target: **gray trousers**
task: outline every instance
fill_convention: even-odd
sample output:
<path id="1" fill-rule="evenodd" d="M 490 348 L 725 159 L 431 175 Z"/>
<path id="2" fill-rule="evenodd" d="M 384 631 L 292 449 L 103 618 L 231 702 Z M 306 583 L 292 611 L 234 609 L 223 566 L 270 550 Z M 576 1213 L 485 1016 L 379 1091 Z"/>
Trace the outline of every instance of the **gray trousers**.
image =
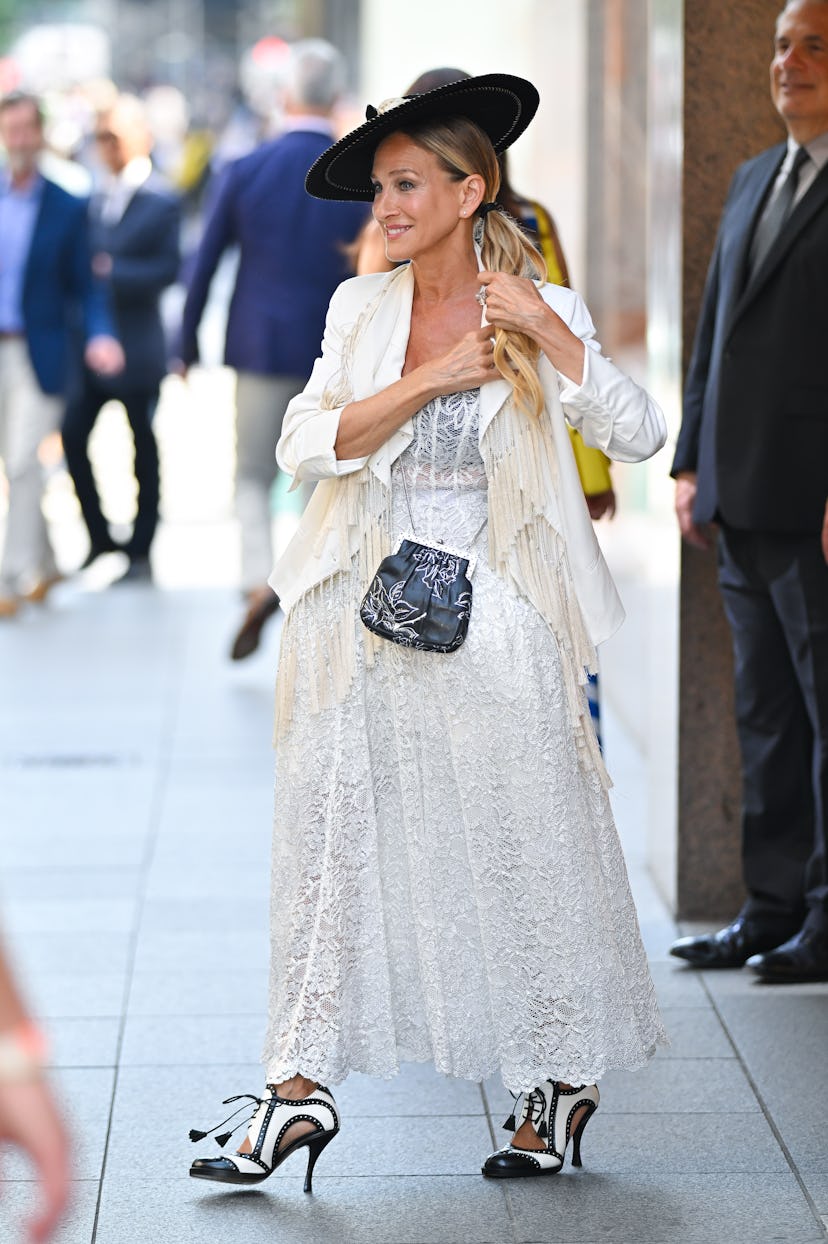
<path id="1" fill-rule="evenodd" d="M 235 489 L 236 509 L 241 531 L 241 573 L 243 590 L 249 591 L 265 584 L 273 568 L 274 556 L 272 541 L 270 493 L 278 472 L 275 454 L 286 408 L 291 399 L 305 387 L 305 378 L 297 376 L 269 376 L 239 371 L 236 383 L 236 476 Z M 307 502 L 310 491 L 302 499 Z"/>
<path id="2" fill-rule="evenodd" d="M 41 441 L 57 428 L 63 403 L 61 398 L 45 394 L 41 389 L 31 365 L 25 340 L 21 337 L 0 340 L 0 450 L 8 485 L 8 510 L 0 576 L 0 595 L 31 588 L 39 580 L 56 574 L 56 565 L 41 504 L 44 486 L 44 473 L 37 454 Z"/>

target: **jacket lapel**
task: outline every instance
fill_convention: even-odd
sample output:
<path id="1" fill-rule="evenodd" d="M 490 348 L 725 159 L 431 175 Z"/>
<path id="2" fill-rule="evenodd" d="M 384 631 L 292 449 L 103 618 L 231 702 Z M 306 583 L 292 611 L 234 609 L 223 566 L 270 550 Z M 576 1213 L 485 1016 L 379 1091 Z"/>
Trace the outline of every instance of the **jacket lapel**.
<path id="1" fill-rule="evenodd" d="M 769 190 L 773 183 L 785 154 L 787 144 L 781 143 L 763 154 L 741 192 L 739 201 L 733 205 L 734 222 L 733 229 L 736 235 L 731 242 L 731 248 L 724 271 L 728 274 L 730 285 L 725 302 L 728 331 L 739 310 L 746 289 L 749 252 L 756 224 Z"/>
<path id="2" fill-rule="evenodd" d="M 414 285 L 411 267 L 407 265 L 389 275 L 388 282 L 353 354 L 351 377 L 354 400 L 359 400 L 382 390 L 401 378 L 409 336 Z M 409 418 L 370 458 L 369 465 L 376 476 L 389 486 L 391 465 L 413 438 L 413 425 Z"/>
<path id="3" fill-rule="evenodd" d="M 824 165 L 807 191 L 796 205 L 780 231 L 761 265 L 753 275 L 744 293 L 746 298 L 751 298 L 764 284 L 783 260 L 798 236 L 815 215 L 828 204 L 828 165 Z"/>

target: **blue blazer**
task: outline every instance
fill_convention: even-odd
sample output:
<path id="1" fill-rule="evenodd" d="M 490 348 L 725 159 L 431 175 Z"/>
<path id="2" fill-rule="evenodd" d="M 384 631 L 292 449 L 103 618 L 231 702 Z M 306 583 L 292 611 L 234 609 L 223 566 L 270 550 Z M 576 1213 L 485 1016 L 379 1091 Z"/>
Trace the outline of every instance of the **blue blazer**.
<path id="1" fill-rule="evenodd" d="M 116 376 L 96 379 L 97 386 L 111 390 L 115 396 L 130 392 L 155 392 L 167 370 L 167 350 L 159 306 L 159 298 L 164 289 L 176 280 L 179 267 L 180 206 L 177 199 L 160 176 L 154 171 L 131 198 L 120 220 L 108 225 L 101 217 L 104 196 L 95 195 L 90 206 L 92 254 L 102 251 L 111 255 L 113 267 L 106 284 L 117 331 L 125 353 L 125 369 Z"/>
<path id="2" fill-rule="evenodd" d="M 53 395 L 65 392 L 73 359 L 82 343 L 97 335 L 115 335 L 103 286 L 93 278 L 91 271 L 86 200 L 75 197 L 52 182 L 45 180 L 25 270 L 22 295 L 24 328 L 30 356 L 37 379 L 44 392 Z"/>
<path id="3" fill-rule="evenodd" d="M 183 315 L 180 348 L 181 359 L 188 365 L 198 360 L 197 330 L 214 272 L 225 249 L 238 245 L 240 260 L 227 323 L 225 362 L 234 369 L 269 375 L 308 376 L 318 355 L 327 308 L 335 287 L 351 273 L 342 248 L 357 236 L 367 215 L 365 204 L 321 201 L 308 196 L 303 185 L 308 168 L 331 143 L 323 134 L 299 130 L 286 133 L 230 165 L 224 173 L 194 265 Z"/>
<path id="4" fill-rule="evenodd" d="M 696 471 L 698 475 L 694 519 L 703 523 L 719 518 L 737 529 L 791 534 L 820 532 L 828 488 L 828 369 L 825 364 L 828 317 L 828 164 L 823 168 L 790 215 L 758 270 L 748 280 L 747 263 L 754 226 L 786 152 L 785 142 L 759 154 L 736 170 L 726 202 L 703 297 L 693 352 L 685 384 L 683 419 L 671 472 Z"/>

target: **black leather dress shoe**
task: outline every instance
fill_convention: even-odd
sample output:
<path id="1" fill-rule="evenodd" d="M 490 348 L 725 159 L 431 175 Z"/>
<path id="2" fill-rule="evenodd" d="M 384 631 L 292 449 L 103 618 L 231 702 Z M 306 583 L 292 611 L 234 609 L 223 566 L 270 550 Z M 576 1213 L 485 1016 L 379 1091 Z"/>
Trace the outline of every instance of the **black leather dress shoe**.
<path id="1" fill-rule="evenodd" d="M 747 962 L 749 967 L 767 982 L 789 983 L 828 980 L 828 932 L 803 929 L 787 941 L 766 953 L 754 954 Z"/>
<path id="2" fill-rule="evenodd" d="M 749 958 L 774 949 L 790 930 L 770 929 L 766 926 L 756 924 L 742 917 L 737 917 L 731 924 L 713 934 L 684 937 L 673 943 L 669 951 L 672 956 L 682 959 L 694 967 L 709 969 L 741 968 Z"/>

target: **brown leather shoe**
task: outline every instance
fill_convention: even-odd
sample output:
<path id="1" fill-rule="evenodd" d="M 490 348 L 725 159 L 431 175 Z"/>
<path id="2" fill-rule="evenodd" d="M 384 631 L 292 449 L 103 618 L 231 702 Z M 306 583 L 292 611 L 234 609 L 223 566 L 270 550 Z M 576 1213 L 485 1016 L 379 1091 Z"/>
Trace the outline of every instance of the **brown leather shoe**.
<path id="1" fill-rule="evenodd" d="M 262 631 L 266 622 L 279 609 L 279 597 L 268 589 L 266 595 L 264 592 L 252 594 L 251 603 L 231 648 L 231 659 L 235 661 L 244 659 L 253 653 L 259 646 Z"/>
<path id="2" fill-rule="evenodd" d="M 47 576 L 35 582 L 33 586 L 22 594 L 22 598 L 28 602 L 33 603 L 43 603 L 54 586 L 64 581 L 64 576 L 58 572 L 53 575 Z"/>

